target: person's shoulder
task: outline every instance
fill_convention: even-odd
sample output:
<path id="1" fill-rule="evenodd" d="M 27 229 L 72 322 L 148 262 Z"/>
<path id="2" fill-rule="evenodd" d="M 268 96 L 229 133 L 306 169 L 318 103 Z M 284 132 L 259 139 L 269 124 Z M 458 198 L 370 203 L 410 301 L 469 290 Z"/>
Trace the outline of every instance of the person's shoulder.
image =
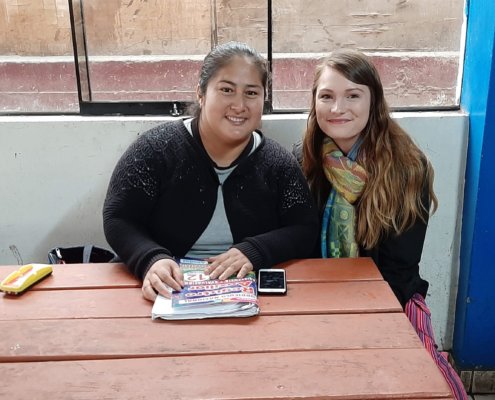
<path id="1" fill-rule="evenodd" d="M 258 154 L 257 160 L 255 161 L 258 165 L 270 170 L 272 174 L 285 177 L 294 176 L 298 175 L 302 173 L 300 165 L 294 155 L 286 148 L 281 144 L 273 139 L 265 137 L 265 141 L 262 150 Z"/>
<path id="2" fill-rule="evenodd" d="M 183 143 L 190 135 L 182 120 L 177 120 L 168 121 L 151 128 L 139 135 L 135 142 L 138 147 L 142 147 L 153 150 L 153 153 L 161 153 L 168 152 L 168 149 L 173 148 L 174 152 L 179 148 L 184 148 Z"/>
<path id="3" fill-rule="evenodd" d="M 292 161 L 295 159 L 291 152 L 287 149 L 281 144 L 275 140 L 264 136 L 264 145 L 263 149 L 265 153 L 269 156 L 274 156 L 274 161 L 279 160 L 285 160 L 287 159 Z"/>
<path id="4" fill-rule="evenodd" d="M 149 129 L 140 135 L 141 136 L 147 139 L 158 139 L 162 138 L 175 137 L 178 133 L 183 132 L 187 132 L 187 130 L 182 119 L 176 119 L 178 120 L 173 120 L 162 123 L 156 126 Z"/>

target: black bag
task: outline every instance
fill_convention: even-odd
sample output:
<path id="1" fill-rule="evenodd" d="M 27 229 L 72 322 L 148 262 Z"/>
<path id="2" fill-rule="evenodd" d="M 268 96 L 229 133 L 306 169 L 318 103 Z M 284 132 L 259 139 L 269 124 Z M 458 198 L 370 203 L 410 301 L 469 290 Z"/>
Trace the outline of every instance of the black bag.
<path id="1" fill-rule="evenodd" d="M 117 256 L 112 251 L 92 245 L 86 245 L 84 246 L 78 246 L 63 248 L 58 247 L 54 248 L 48 252 L 48 260 L 50 264 L 59 264 L 90 263 L 105 263 L 109 262 Z"/>

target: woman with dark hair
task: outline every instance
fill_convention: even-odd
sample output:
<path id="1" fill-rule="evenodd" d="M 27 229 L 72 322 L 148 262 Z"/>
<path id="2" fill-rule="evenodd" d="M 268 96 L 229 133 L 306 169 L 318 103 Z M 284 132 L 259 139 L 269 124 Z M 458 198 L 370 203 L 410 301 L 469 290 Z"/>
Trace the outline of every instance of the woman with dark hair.
<path id="1" fill-rule="evenodd" d="M 433 190 L 433 170 L 427 158 L 404 130 L 391 118 L 378 72 L 368 58 L 359 51 L 341 49 L 334 52 L 318 65 L 313 83 L 311 108 L 303 141 L 295 150 L 320 213 L 321 225 L 321 238 L 317 252 L 322 258 L 370 256 L 404 308 L 419 336 L 447 380 L 456 398 L 465 400 L 466 394 L 461 381 L 444 356 L 438 352 L 434 339 L 429 310 L 425 302 L 428 284 L 420 275 L 419 267 L 430 211 L 435 212 L 437 200 Z"/>
<path id="2" fill-rule="evenodd" d="M 230 42 L 216 47 L 206 56 L 200 74 L 197 90 L 198 105 L 193 118 L 165 123 L 141 135 L 123 154 L 112 175 L 103 210 L 104 230 L 108 243 L 136 276 L 141 279 L 143 296 L 152 302 L 158 293 L 170 298 L 170 289 L 180 290 L 183 284 L 183 275 L 174 259 L 183 257 L 207 259 L 211 263 L 206 272 L 213 278 L 225 279 L 234 274 L 241 278 L 249 272 L 294 258 L 303 258 L 310 255 L 318 234 L 318 217 L 304 176 L 291 154 L 275 142 L 265 137 L 259 129 L 269 75 L 266 61 L 254 50 L 242 43 Z"/>

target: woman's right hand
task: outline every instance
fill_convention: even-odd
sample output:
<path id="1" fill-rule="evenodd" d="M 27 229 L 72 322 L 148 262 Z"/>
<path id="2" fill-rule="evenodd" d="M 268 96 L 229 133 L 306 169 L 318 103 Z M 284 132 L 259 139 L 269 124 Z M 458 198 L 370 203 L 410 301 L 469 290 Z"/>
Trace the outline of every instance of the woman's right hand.
<path id="1" fill-rule="evenodd" d="M 170 298 L 172 290 L 180 291 L 184 285 L 183 274 L 178 265 L 173 259 L 162 259 L 157 261 L 150 267 L 143 280 L 142 290 L 144 298 L 150 301 L 154 301 L 156 298 L 158 293 L 167 298 Z"/>

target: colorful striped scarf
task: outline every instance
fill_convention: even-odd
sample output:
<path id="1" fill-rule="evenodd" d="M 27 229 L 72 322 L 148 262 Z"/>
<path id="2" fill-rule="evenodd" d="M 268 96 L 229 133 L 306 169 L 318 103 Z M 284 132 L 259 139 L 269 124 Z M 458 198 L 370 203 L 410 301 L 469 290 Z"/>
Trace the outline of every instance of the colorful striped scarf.
<path id="1" fill-rule="evenodd" d="M 365 187 L 367 176 L 366 171 L 355 161 L 361 140 L 357 141 L 351 149 L 348 155 L 344 156 L 342 152 L 331 138 L 325 137 L 323 143 L 323 167 L 325 175 L 332 187 L 323 214 L 321 237 L 322 258 L 359 257 L 359 247 L 355 240 L 356 214 L 354 204 L 360 197 Z"/>

